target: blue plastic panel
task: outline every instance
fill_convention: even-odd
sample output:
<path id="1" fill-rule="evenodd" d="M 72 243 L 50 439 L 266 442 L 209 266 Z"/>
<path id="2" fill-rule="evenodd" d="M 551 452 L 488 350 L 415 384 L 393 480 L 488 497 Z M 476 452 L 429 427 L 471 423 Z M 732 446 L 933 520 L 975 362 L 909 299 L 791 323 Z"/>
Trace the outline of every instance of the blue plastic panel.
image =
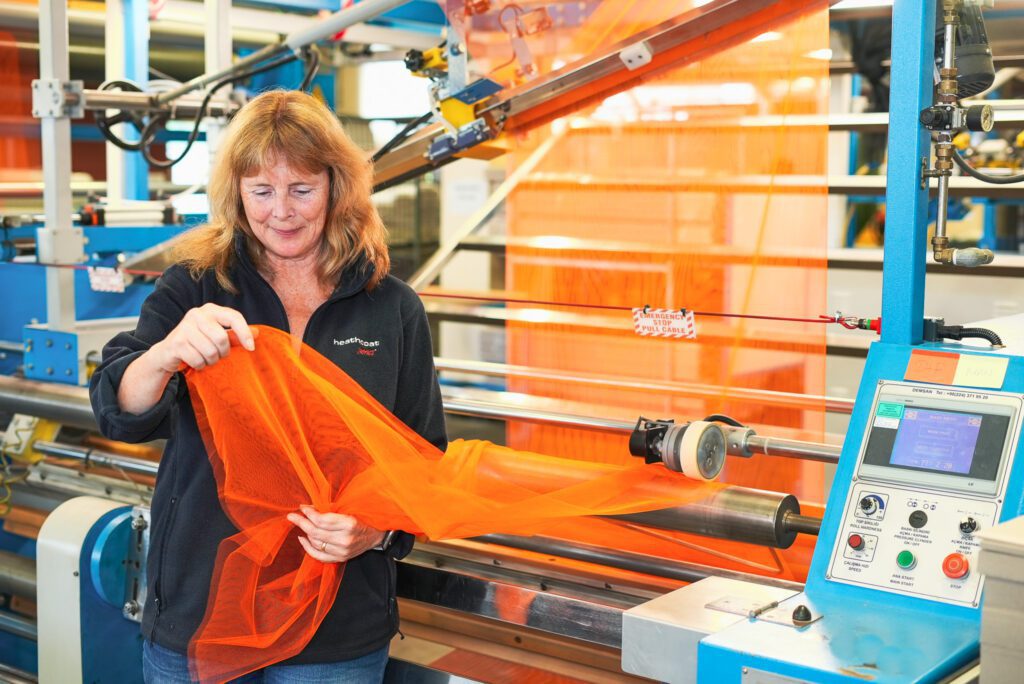
<path id="1" fill-rule="evenodd" d="M 756 620 L 747 620 L 701 641 L 698 652 L 699 682 L 740 682 L 742 668 L 754 668 L 816 682 L 862 682 L 869 679 L 880 684 L 935 681 L 978 656 L 980 608 L 954 605 L 831 581 L 825 575 L 842 521 L 843 507 L 854 476 L 879 381 L 902 381 L 914 348 L 970 354 L 983 353 L 980 348 L 955 345 L 925 345 L 921 347 L 876 343 L 871 348 L 815 550 L 804 593 L 780 604 L 788 611 L 803 603 L 823 619 L 802 628 Z M 1015 446 L 1014 468 L 1010 471 L 1000 521 L 1015 517 L 1024 512 L 1024 451 L 1019 441 Z M 1024 393 L 1024 358 L 1009 356 L 1002 392 Z"/>

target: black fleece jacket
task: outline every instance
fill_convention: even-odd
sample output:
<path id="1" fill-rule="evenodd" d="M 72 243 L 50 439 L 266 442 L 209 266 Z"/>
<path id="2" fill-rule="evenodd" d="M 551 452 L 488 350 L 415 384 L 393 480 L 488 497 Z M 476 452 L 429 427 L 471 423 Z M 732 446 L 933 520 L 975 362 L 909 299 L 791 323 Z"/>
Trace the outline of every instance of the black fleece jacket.
<path id="1" fill-rule="evenodd" d="M 237 532 L 220 505 L 211 465 L 202 442 L 183 377 L 174 375 L 156 406 L 138 416 L 120 411 L 116 393 L 128 364 L 165 337 L 190 309 L 210 302 L 239 310 L 249 324 L 265 324 L 287 331 L 289 327 L 283 304 L 239 245 L 231 278 L 240 292 L 236 296 L 220 287 L 212 271 L 195 280 L 180 266 L 169 267 L 143 305 L 136 330 L 117 335 L 104 348 L 102 361 L 90 382 L 90 396 L 102 434 L 127 443 L 168 438 L 159 468 L 152 503 L 152 521 L 147 569 L 148 590 L 142 625 L 143 636 L 168 649 L 184 652 L 204 616 L 219 542 Z M 425 312 L 416 294 L 403 282 L 389 275 L 371 293 L 366 290 L 370 272 L 360 265 L 344 271 L 332 296 L 311 315 L 303 340 L 338 365 L 402 421 L 441 450 L 447 445 L 442 407 Z M 399 627 L 395 594 L 395 560 L 410 552 L 414 537 L 403 532 L 387 552 L 369 551 L 348 562 L 337 600 L 307 648 L 288 663 L 332 662 L 359 657 L 385 646 Z"/>

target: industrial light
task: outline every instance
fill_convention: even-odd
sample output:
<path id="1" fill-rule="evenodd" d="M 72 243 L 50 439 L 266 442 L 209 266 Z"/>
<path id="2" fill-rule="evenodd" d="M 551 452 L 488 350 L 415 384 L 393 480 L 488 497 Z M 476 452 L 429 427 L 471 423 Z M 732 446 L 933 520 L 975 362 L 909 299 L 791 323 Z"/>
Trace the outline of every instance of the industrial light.
<path id="1" fill-rule="evenodd" d="M 827 61 L 831 59 L 833 54 L 832 50 L 828 48 L 824 48 L 805 53 L 805 56 L 812 59 Z"/>

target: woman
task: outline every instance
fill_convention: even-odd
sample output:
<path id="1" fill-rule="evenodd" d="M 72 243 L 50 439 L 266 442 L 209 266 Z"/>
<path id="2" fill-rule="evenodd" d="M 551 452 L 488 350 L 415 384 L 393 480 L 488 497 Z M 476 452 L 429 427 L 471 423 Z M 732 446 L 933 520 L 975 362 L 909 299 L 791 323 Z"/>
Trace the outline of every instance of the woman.
<path id="1" fill-rule="evenodd" d="M 180 368 L 201 369 L 232 353 L 229 330 L 247 350 L 260 343 L 248 326 L 261 323 L 289 331 L 296 347 L 305 342 L 339 366 L 400 419 L 443 451 L 447 442 L 426 317 L 421 302 L 407 285 L 390 275 L 384 228 L 371 202 L 372 170 L 364 155 L 344 133 L 336 117 L 315 98 L 300 92 L 273 91 L 258 96 L 237 113 L 226 135 L 209 185 L 210 223 L 185 235 L 178 251 L 178 263 L 167 270 L 143 306 L 136 330 L 117 335 L 106 347 L 89 389 L 100 429 L 108 437 L 130 443 L 168 437 L 153 496 L 147 595 L 142 624 L 145 678 L 148 682 L 189 681 L 187 647 L 204 615 L 218 544 L 237 531 L 223 512 Z M 398 628 L 394 561 L 411 550 L 413 536 L 369 528 L 351 516 L 306 509 L 290 514 L 306 553 L 324 563 L 348 562 L 336 602 L 310 643 L 298 656 L 256 674 L 254 681 L 380 681 L 387 661 L 387 645 Z"/>

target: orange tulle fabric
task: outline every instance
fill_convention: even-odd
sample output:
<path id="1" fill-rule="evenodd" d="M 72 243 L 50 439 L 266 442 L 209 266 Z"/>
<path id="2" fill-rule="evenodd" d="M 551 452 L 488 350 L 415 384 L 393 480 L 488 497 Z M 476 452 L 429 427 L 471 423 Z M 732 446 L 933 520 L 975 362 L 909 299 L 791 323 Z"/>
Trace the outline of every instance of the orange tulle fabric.
<path id="1" fill-rule="evenodd" d="M 535 534 L 584 516 L 607 515 L 659 509 L 698 500 L 714 492 L 721 485 L 694 482 L 659 466 L 599 464 L 522 452 L 479 441 L 455 441 L 442 453 L 396 418 L 339 368 L 308 346 L 296 352 L 288 333 L 261 326 L 254 353 L 237 348 L 216 366 L 186 373 L 191 399 L 216 477 L 222 508 L 241 532 L 223 542 L 218 553 L 206 615 L 189 648 L 194 676 L 201 681 L 224 681 L 296 655 L 308 643 L 334 602 L 345 566 L 323 563 L 307 556 L 296 540 L 300 533 L 285 517 L 302 505 L 349 514 L 378 529 L 400 529 L 433 539 L 460 538 L 487 533 Z"/>

